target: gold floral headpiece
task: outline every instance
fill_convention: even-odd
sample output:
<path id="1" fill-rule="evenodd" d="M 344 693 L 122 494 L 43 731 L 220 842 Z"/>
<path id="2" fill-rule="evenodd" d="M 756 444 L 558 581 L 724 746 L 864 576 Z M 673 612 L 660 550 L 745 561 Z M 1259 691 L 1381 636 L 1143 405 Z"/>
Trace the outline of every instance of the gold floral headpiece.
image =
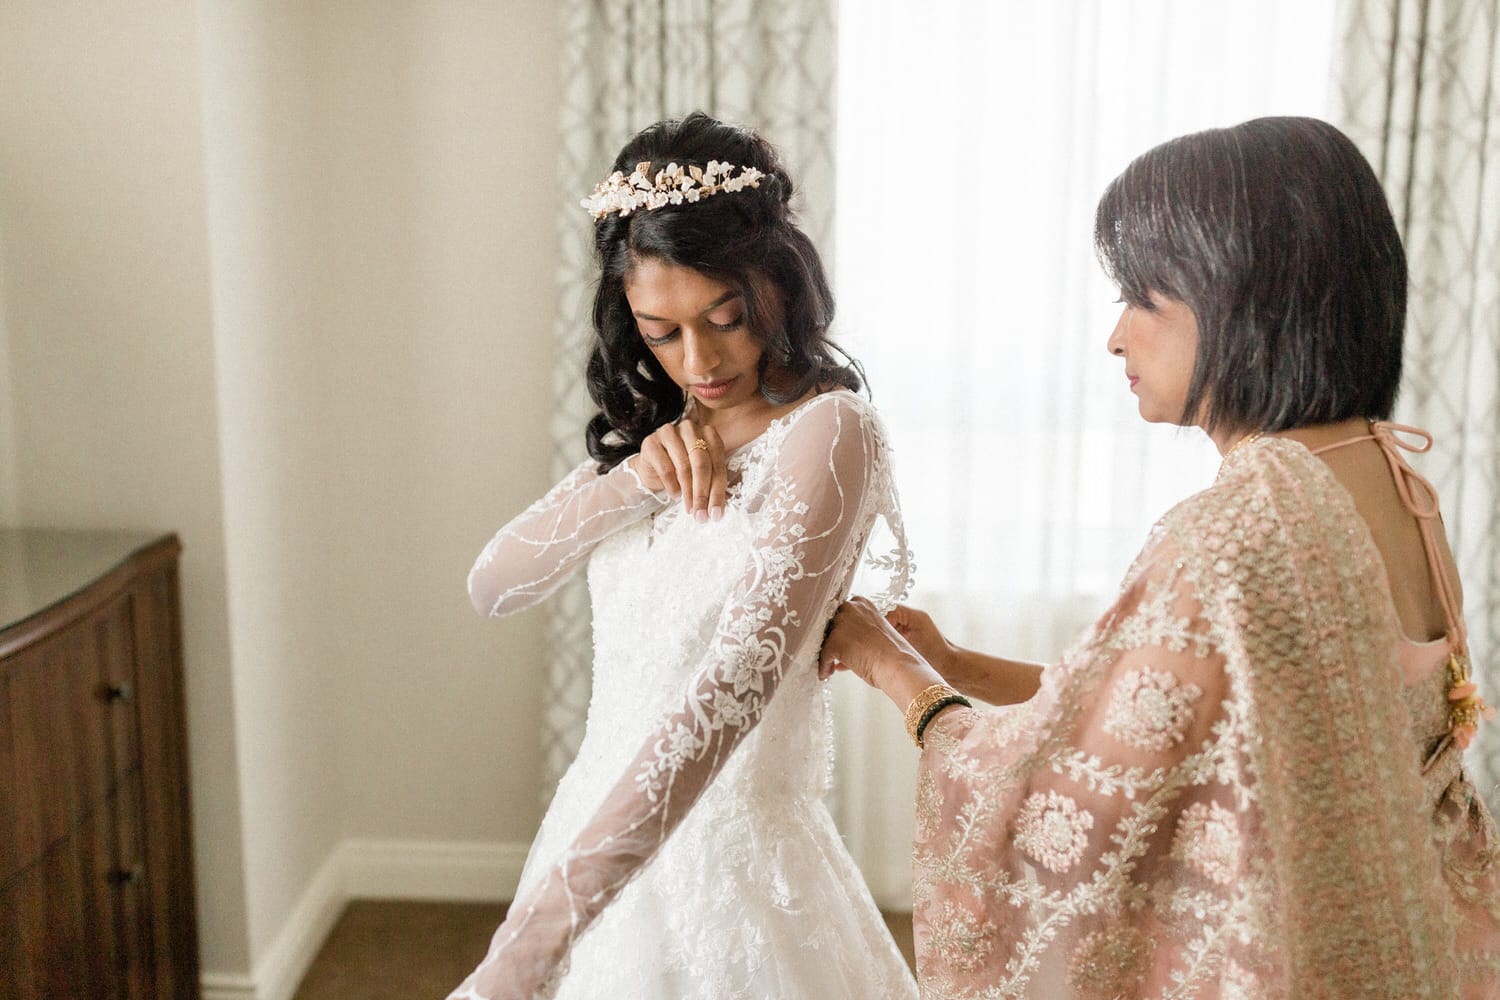
<path id="1" fill-rule="evenodd" d="M 719 193 L 740 191 L 746 187 L 757 188 L 764 173 L 753 167 L 740 167 L 711 159 L 705 167 L 690 166 L 685 168 L 674 162 L 650 176 L 651 161 L 639 162 L 629 176 L 617 170 L 596 186 L 592 195 L 582 200 L 581 204 L 597 221 L 614 211 L 623 217 L 634 211 L 659 209 L 664 206 L 696 202 Z"/>

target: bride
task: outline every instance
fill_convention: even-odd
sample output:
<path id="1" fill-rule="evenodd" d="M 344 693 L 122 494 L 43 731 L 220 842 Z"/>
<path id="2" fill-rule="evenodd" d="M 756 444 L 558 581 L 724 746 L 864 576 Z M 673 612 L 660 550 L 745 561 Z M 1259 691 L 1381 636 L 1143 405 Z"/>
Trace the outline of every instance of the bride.
<path id="1" fill-rule="evenodd" d="M 586 373 L 599 411 L 587 429 L 589 460 L 497 533 L 470 571 L 469 593 L 480 612 L 499 616 L 531 606 L 586 562 L 594 614 L 594 684 L 584 740 L 543 821 L 512 904 L 482 963 L 450 997 L 460 1000 L 530 1000 L 539 997 L 639 1000 L 802 998 L 915 998 L 917 989 L 823 803 L 830 766 L 828 706 L 815 663 L 826 625 L 847 591 L 877 518 L 886 522 L 894 548 L 868 563 L 888 577 L 887 599 L 904 594 L 910 573 L 882 429 L 861 390 L 859 368 L 825 339 L 834 305 L 817 252 L 790 217 L 791 181 L 771 146 L 755 134 L 696 114 L 647 127 L 623 148 L 610 175 L 583 204 L 594 215 L 601 272 L 593 313 L 596 338 Z"/>

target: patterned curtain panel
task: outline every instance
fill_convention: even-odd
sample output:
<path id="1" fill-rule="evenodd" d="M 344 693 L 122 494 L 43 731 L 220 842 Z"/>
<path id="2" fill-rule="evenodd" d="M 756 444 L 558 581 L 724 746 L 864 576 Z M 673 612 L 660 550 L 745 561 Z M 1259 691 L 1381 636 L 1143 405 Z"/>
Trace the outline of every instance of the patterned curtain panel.
<path id="1" fill-rule="evenodd" d="M 582 377 L 591 336 L 589 314 L 595 269 L 590 220 L 577 204 L 607 172 L 622 144 L 645 124 L 697 110 L 758 130 L 780 148 L 802 193 L 795 204 L 804 228 L 827 256 L 832 221 L 836 55 L 835 0 L 568 0 L 561 4 L 563 101 L 561 111 L 560 297 L 553 382 L 556 407 L 551 425 L 556 479 L 586 457 L 582 428 L 594 411 Z M 553 598 L 549 626 L 551 656 L 543 731 L 547 776 L 544 797 L 548 799 L 581 740 L 590 688 L 592 651 L 587 589 L 580 577 Z"/>
<path id="2" fill-rule="evenodd" d="M 1420 464 L 1442 494 L 1445 520 L 1465 584 L 1465 606 L 1478 682 L 1491 702 L 1500 701 L 1500 45 L 1500 0 L 1345 0 L 1340 9 L 1341 61 L 1337 91 L 1338 120 L 1377 167 L 1406 243 L 1411 273 L 1405 375 L 1397 418 L 1429 429 L 1436 438 L 1435 451 Z M 1484 726 L 1470 760 L 1493 807 L 1500 806 L 1500 725 Z"/>

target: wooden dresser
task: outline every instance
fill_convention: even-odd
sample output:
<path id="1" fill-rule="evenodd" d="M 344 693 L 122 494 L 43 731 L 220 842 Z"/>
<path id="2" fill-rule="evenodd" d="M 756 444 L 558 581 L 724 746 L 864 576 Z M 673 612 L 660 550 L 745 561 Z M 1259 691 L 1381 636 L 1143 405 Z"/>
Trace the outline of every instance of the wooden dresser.
<path id="1" fill-rule="evenodd" d="M 190 834 L 177 567 L 180 546 L 175 536 L 44 530 L 0 530 L 0 996 L 10 1000 L 185 1000 L 198 997 L 198 957 Z"/>

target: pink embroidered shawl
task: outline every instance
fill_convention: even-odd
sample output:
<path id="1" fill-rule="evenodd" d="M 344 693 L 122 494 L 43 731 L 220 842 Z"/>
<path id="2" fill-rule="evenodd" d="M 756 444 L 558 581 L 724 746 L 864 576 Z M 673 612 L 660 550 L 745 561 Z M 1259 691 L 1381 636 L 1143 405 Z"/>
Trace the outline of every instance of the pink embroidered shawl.
<path id="1" fill-rule="evenodd" d="M 1215 485 L 1164 517 L 1128 575 L 1116 603 L 1057 665 L 1048 668 L 1035 698 L 1013 708 L 945 711 L 929 728 L 919 778 L 915 865 L 917 963 L 923 998 L 1192 997 L 1500 997 L 1500 868 L 1494 822 L 1462 770 L 1460 750 L 1448 736 L 1447 687 L 1442 668 L 1405 688 L 1398 662 L 1399 627 L 1378 553 L 1347 492 L 1301 444 L 1268 437 L 1230 456 Z"/>

